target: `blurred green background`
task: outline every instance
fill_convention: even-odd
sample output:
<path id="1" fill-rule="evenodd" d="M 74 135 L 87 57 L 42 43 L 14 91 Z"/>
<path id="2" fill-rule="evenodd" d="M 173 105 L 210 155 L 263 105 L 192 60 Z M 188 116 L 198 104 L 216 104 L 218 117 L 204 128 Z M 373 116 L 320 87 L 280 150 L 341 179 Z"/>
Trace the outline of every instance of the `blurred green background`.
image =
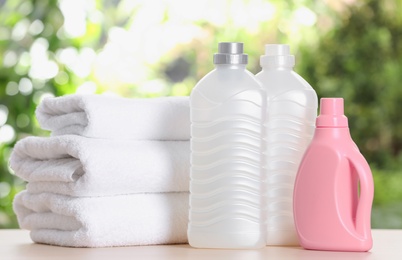
<path id="1" fill-rule="evenodd" d="M 397 0 L 327 0 L 323 1 L 307 0 L 292 1 L 274 0 L 213 0 L 197 1 L 175 0 L 144 0 L 140 1 L 124 0 L 0 0 L 0 228 L 18 228 L 11 206 L 14 195 L 26 185 L 14 175 L 8 165 L 9 156 L 16 141 L 28 135 L 48 136 L 47 132 L 40 129 L 34 115 L 35 108 L 44 97 L 64 95 L 74 93 L 100 93 L 130 97 L 150 97 L 176 95 L 188 95 L 197 81 L 213 68 L 212 55 L 221 41 L 239 41 L 245 43 L 245 50 L 249 55 L 248 69 L 254 73 L 259 72 L 259 57 L 263 52 L 265 43 L 286 43 L 291 45 L 291 50 L 296 56 L 296 71 L 314 87 L 320 97 L 343 97 L 353 139 L 369 162 L 373 171 L 375 183 L 375 195 L 371 225 L 375 228 L 402 228 L 402 86 L 402 2 Z"/>

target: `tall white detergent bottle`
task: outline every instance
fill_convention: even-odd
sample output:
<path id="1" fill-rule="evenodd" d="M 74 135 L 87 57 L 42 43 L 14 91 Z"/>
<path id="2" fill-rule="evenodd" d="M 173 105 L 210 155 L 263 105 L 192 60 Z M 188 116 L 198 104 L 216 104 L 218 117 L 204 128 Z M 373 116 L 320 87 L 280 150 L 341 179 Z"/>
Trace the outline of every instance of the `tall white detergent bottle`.
<path id="1" fill-rule="evenodd" d="M 263 123 L 266 107 L 266 94 L 253 74 L 246 70 L 247 55 L 243 53 L 243 43 L 219 43 L 218 52 L 214 56 L 215 69 L 206 75 L 193 89 L 190 97 L 191 129 L 191 153 L 190 208 L 188 231 L 189 244 L 194 247 L 201 248 L 260 248 L 266 245 L 265 238 L 264 193 L 262 169 L 263 135 Z"/>
<path id="2" fill-rule="evenodd" d="M 266 132 L 265 141 L 266 150 L 265 160 L 267 198 L 267 245 L 298 245 L 298 240 L 293 217 L 293 191 L 296 175 L 304 153 L 313 137 L 315 126 L 315 119 L 317 115 L 318 100 L 315 90 L 299 75 L 293 71 L 295 60 L 294 56 L 290 54 L 289 45 L 270 44 L 265 46 L 265 55 L 261 56 L 260 61 L 262 71 L 256 75 L 266 91 L 268 100 L 267 107 L 267 115 L 265 123 Z"/>

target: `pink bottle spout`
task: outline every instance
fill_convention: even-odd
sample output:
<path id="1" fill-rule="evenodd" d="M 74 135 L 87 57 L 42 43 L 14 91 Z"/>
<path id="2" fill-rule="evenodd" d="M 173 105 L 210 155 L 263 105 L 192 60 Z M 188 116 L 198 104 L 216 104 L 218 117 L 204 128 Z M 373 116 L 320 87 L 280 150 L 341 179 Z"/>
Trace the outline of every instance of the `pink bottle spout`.
<path id="1" fill-rule="evenodd" d="M 333 127 L 337 128 L 348 127 L 348 122 L 347 118 L 344 114 L 344 105 L 343 98 L 321 98 L 320 103 L 320 114 L 317 118 L 316 123 L 317 128 L 333 128 Z"/>

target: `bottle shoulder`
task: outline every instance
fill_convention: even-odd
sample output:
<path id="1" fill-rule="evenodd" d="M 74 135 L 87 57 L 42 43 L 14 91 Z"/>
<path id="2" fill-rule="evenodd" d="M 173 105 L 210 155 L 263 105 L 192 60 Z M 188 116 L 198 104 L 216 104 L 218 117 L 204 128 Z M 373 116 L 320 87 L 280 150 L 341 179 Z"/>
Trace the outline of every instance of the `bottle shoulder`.
<path id="1" fill-rule="evenodd" d="M 244 84 L 248 84 L 250 88 L 258 88 L 258 89 L 262 88 L 261 83 L 257 80 L 256 76 L 247 70 L 243 69 L 214 69 L 207 74 L 202 78 L 199 81 L 195 86 L 195 88 L 206 88 L 216 86 L 220 86 L 229 88 L 231 84 L 236 86 Z"/>
<path id="2" fill-rule="evenodd" d="M 352 157 L 357 154 L 361 154 L 357 146 L 351 137 L 348 128 L 316 128 L 314 136 L 309 146 L 309 150 L 314 150 L 318 151 L 323 150 L 330 150 L 343 156 Z"/>
<path id="3" fill-rule="evenodd" d="M 261 85 L 254 75 L 246 70 L 233 70 L 235 69 L 219 70 L 215 69 L 202 78 L 193 89 L 189 101 L 194 102 L 198 99 L 209 99 L 213 103 L 219 103 L 228 99 L 240 93 L 247 92 L 249 93 L 251 99 L 256 99 L 266 98 L 266 94 Z"/>
<path id="4" fill-rule="evenodd" d="M 317 99 L 316 93 L 312 86 L 303 78 L 293 70 L 263 70 L 256 75 L 257 78 L 261 83 L 263 87 L 267 92 L 267 94 L 270 98 L 274 98 L 278 96 L 278 95 L 282 95 L 290 91 L 298 91 L 301 93 L 305 92 L 307 96 L 308 95 L 313 95 Z"/>

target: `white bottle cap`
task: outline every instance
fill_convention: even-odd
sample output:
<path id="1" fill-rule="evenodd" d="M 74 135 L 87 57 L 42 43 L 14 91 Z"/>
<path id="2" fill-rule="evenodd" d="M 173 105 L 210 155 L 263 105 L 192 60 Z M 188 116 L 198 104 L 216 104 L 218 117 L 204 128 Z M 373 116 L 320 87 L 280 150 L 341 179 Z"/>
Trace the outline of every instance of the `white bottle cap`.
<path id="1" fill-rule="evenodd" d="M 260 56 L 260 63 L 261 67 L 284 67 L 293 68 L 295 64 L 295 57 L 292 55 L 290 55 L 290 49 L 289 45 L 281 44 L 268 44 L 266 45 L 265 46 L 265 55 Z"/>

